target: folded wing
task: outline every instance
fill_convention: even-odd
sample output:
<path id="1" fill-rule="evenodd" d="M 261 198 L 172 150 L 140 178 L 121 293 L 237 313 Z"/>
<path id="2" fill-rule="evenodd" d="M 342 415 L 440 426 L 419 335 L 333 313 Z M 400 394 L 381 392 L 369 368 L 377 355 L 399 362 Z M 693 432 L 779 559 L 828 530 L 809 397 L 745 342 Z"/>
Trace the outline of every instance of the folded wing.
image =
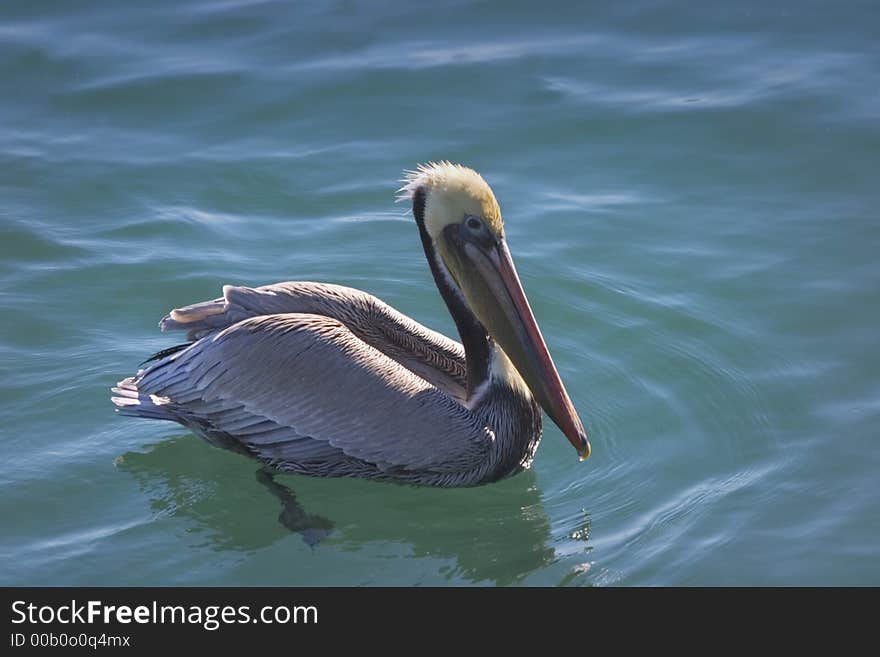
<path id="1" fill-rule="evenodd" d="M 186 330 L 189 340 L 196 340 L 227 328 L 245 319 L 266 315 L 293 313 L 314 314 L 332 318 L 343 324 L 358 337 L 419 376 L 461 401 L 466 398 L 466 368 L 464 351 L 461 344 L 416 322 L 373 296 L 357 289 L 331 284 L 308 282 L 286 282 L 254 288 L 226 285 L 223 289 L 223 297 L 173 310 L 160 323 L 161 330 Z"/>
<path id="2" fill-rule="evenodd" d="M 292 460 L 321 462 L 323 468 L 363 462 L 384 470 L 461 472 L 478 466 L 486 457 L 493 437 L 455 397 L 443 391 L 360 338 L 344 323 L 326 316 L 304 313 L 283 313 L 246 318 L 160 360 L 118 385 L 116 403 L 126 412 L 158 417 L 164 414 L 222 440 L 237 441 L 242 448 L 267 461 Z"/>

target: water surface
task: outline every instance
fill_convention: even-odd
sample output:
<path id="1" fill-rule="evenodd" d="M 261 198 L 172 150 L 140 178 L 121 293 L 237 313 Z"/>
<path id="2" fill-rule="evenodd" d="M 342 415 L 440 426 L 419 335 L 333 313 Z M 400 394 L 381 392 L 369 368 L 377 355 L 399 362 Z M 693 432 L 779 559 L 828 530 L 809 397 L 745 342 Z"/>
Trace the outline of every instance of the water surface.
<path id="1" fill-rule="evenodd" d="M 877 429 L 880 418 L 879 269 L 880 71 L 876 3 L 559 3 L 285 3 L 248 1 L 35 3 L 9 0 L 0 9 L 0 513 L 0 584 L 509 585 L 880 584 Z M 179 427 L 114 416 L 107 389 L 153 351 L 175 343 L 155 325 L 170 308 L 218 296 L 221 285 L 316 279 L 363 288 L 438 331 L 455 332 L 432 282 L 408 208 L 392 202 L 402 170 L 432 158 L 460 161 L 481 170 L 500 199 L 512 252 L 545 336 L 592 440 L 594 455 L 584 464 L 550 422 L 532 470 L 493 486 L 447 491 L 280 475 L 272 488 L 257 480 L 255 462 L 210 447 Z M 332 529 L 306 538 L 278 520 L 293 497 L 304 513 L 332 522 Z"/>

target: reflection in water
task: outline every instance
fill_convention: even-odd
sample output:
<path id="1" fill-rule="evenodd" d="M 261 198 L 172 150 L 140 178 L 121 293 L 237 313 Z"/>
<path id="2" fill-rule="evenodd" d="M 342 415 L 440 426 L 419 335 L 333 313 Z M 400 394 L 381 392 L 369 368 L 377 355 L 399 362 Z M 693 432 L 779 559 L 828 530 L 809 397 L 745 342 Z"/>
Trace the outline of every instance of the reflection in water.
<path id="1" fill-rule="evenodd" d="M 469 489 L 439 489 L 411 487 L 351 479 L 317 479 L 260 470 L 254 478 L 254 462 L 207 446 L 187 434 L 158 443 L 145 453 L 129 452 L 118 460 L 118 466 L 137 479 L 155 513 L 187 520 L 187 532 L 205 538 L 205 546 L 218 550 L 252 551 L 275 544 L 293 531 L 299 533 L 305 543 L 317 550 L 356 551 L 381 543 L 397 543 L 408 547 L 402 558 L 424 559 L 435 572 L 449 582 L 513 584 L 560 559 L 551 544 L 550 522 L 543 508 L 534 473 L 529 471 L 497 484 Z M 585 525 L 576 529 L 578 543 L 589 533 L 587 517 Z M 282 503 L 281 515 L 267 491 Z M 297 567 L 296 555 L 291 555 L 290 571 Z M 352 573 L 355 582 L 364 573 Z"/>
<path id="2" fill-rule="evenodd" d="M 256 474 L 257 481 L 264 485 L 272 495 L 278 498 L 282 505 L 282 511 L 278 518 L 279 522 L 292 531 L 301 534 L 303 539 L 309 546 L 313 547 L 330 534 L 333 527 L 332 522 L 320 516 L 310 514 L 303 509 L 292 490 L 276 482 L 274 478 L 276 473 L 267 468 L 260 468 Z"/>

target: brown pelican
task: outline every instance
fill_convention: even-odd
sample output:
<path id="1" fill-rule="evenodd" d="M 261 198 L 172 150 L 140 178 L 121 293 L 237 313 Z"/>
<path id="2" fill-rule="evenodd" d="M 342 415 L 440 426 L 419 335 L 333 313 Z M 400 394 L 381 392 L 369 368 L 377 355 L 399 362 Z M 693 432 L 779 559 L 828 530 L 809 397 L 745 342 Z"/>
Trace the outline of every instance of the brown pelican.
<path id="1" fill-rule="evenodd" d="M 461 345 L 421 325 L 363 291 L 329 284 L 290 282 L 255 288 L 224 286 L 223 297 L 174 310 L 159 323 L 162 330 L 186 329 L 190 342 L 159 352 L 134 376 L 118 382 L 112 400 L 123 414 L 179 422 L 215 445 L 245 453 L 278 470 L 317 476 L 352 476 L 438 486 L 470 486 L 495 481 L 529 467 L 541 437 L 541 408 L 559 426 L 583 460 L 591 453 L 585 430 L 561 381 L 518 278 L 506 241 L 500 208 L 490 187 L 476 171 L 443 161 L 420 166 L 406 175 L 401 195 L 410 201 L 432 275 L 459 331 Z"/>

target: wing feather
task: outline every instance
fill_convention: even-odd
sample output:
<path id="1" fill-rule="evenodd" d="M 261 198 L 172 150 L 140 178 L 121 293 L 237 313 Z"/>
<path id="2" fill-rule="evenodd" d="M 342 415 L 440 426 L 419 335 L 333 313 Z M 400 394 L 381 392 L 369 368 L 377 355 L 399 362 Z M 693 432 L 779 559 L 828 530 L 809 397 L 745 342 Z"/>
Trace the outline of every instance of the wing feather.
<path id="1" fill-rule="evenodd" d="M 202 339 L 139 375 L 137 383 L 140 392 L 169 398 L 169 409 L 194 423 L 206 423 L 215 431 L 230 435 L 265 459 L 354 458 L 384 467 L 441 472 L 460 472 L 478 466 L 487 454 L 492 436 L 462 404 L 359 338 L 341 322 L 324 316 L 300 313 L 253 316 Z"/>
<path id="2" fill-rule="evenodd" d="M 196 340 L 215 334 L 248 318 L 269 315 L 293 313 L 322 315 L 339 321 L 361 339 L 413 372 L 460 400 L 466 398 L 466 367 L 463 347 L 459 343 L 414 321 L 370 294 L 348 287 L 314 282 L 286 282 L 254 288 L 227 285 L 223 287 L 223 297 L 173 310 L 161 320 L 160 326 L 163 331 L 186 330 L 188 339 Z"/>

